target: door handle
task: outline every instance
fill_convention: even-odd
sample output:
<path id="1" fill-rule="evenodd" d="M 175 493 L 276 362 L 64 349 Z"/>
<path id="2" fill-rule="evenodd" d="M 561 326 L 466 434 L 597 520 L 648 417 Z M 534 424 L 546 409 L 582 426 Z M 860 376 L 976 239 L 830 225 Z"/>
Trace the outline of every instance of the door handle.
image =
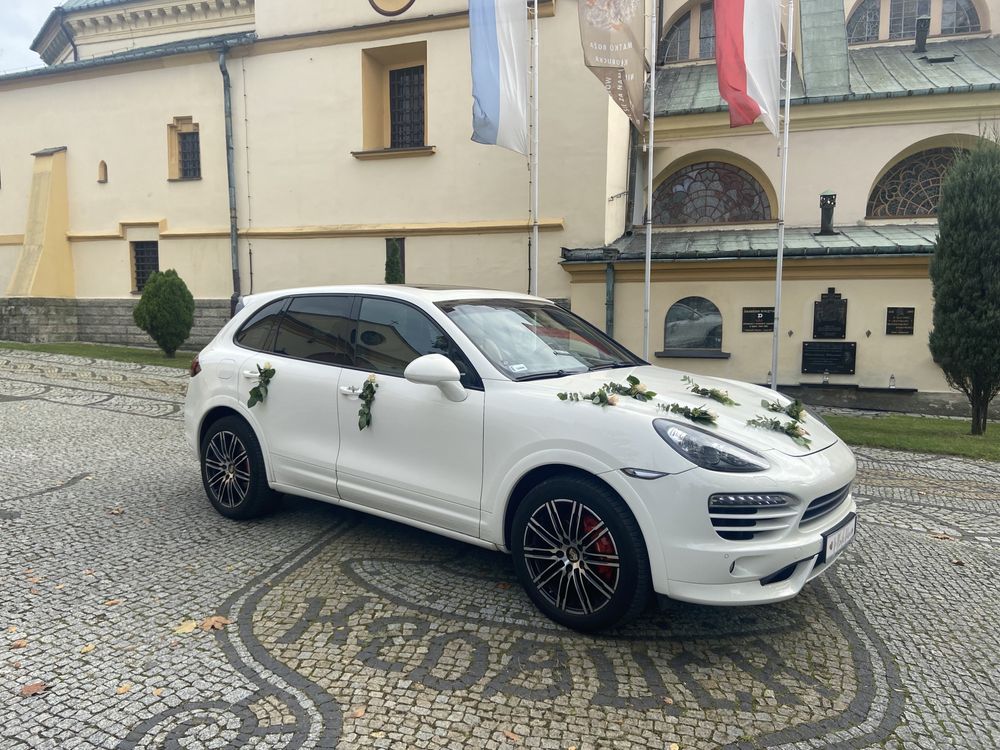
<path id="1" fill-rule="evenodd" d="M 349 397 L 357 397 L 360 391 L 359 387 L 353 386 L 340 386 L 339 389 L 341 395 Z"/>
<path id="2" fill-rule="evenodd" d="M 259 373 L 255 370 L 246 370 L 242 371 L 243 378 L 254 378 L 259 377 Z"/>

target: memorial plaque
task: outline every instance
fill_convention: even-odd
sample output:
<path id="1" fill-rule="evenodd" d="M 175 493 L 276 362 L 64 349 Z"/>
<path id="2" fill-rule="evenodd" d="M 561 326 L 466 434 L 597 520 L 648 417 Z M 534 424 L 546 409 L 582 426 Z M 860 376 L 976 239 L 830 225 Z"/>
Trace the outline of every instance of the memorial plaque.
<path id="1" fill-rule="evenodd" d="M 773 332 L 774 328 L 774 319 L 775 307 L 744 307 L 742 310 L 742 332 Z"/>
<path id="2" fill-rule="evenodd" d="M 814 303 L 814 316 L 813 339 L 841 339 L 846 338 L 847 301 L 831 287 L 826 294 L 821 295 L 821 300 Z"/>
<path id="3" fill-rule="evenodd" d="M 886 321 L 886 335 L 914 335 L 915 308 L 911 307 L 888 307 Z"/>
<path id="4" fill-rule="evenodd" d="M 802 373 L 815 374 L 855 374 L 856 360 L 856 342 L 804 342 L 802 353 Z"/>

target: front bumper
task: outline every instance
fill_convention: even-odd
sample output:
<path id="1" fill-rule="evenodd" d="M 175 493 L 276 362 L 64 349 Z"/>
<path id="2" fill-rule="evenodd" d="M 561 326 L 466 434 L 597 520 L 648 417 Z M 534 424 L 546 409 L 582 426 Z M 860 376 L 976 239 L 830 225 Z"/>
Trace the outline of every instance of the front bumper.
<path id="1" fill-rule="evenodd" d="M 809 580 L 823 573 L 833 561 L 823 560 L 824 536 L 858 510 L 852 494 L 848 494 L 823 516 L 802 522 L 802 516 L 811 501 L 835 493 L 853 482 L 857 468 L 852 453 L 841 441 L 824 450 L 801 458 L 769 452 L 767 456 L 773 468 L 757 474 L 728 474 L 697 469 L 651 481 L 624 478 L 652 521 L 656 544 L 648 544 L 650 556 L 662 555 L 663 566 L 652 565 L 655 591 L 676 599 L 713 605 L 750 605 L 783 601 L 795 596 Z M 782 493 L 792 496 L 797 514 L 789 520 L 786 528 L 765 531 L 739 541 L 723 538 L 714 527 L 708 511 L 708 496 L 717 493 Z"/>

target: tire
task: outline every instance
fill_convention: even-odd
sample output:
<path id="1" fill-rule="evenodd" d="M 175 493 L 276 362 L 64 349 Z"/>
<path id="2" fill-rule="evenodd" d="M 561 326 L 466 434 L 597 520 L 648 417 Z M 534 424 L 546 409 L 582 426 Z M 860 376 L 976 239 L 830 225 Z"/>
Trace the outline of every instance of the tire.
<path id="1" fill-rule="evenodd" d="M 552 620 L 578 631 L 593 632 L 624 624 L 639 615 L 650 601 L 652 586 L 647 550 L 636 521 L 621 499 L 607 487 L 595 481 L 580 477 L 559 476 L 542 481 L 525 496 L 513 519 L 511 544 L 514 566 L 520 581 L 535 605 Z"/>
<path id="2" fill-rule="evenodd" d="M 230 519 L 243 520 L 255 518 L 270 512 L 274 506 L 278 496 L 268 485 L 265 466 L 259 442 L 248 424 L 240 417 L 228 416 L 215 421 L 208 429 L 202 441 L 200 451 L 201 473 L 205 491 L 214 508 L 222 515 Z"/>

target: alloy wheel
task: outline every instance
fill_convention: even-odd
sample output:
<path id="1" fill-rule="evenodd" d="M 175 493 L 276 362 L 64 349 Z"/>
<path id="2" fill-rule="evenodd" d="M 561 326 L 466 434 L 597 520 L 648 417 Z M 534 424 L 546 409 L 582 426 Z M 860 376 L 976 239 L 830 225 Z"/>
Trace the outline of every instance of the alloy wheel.
<path id="1" fill-rule="evenodd" d="M 246 447 L 237 435 L 229 431 L 219 431 L 211 438 L 206 447 L 205 455 L 206 483 L 217 501 L 222 505 L 229 508 L 236 508 L 245 500 L 250 490 L 251 474 L 250 459 Z"/>
<path id="2" fill-rule="evenodd" d="M 618 588 L 621 562 L 616 542 L 606 523 L 589 507 L 575 500 L 553 499 L 544 503 L 532 513 L 523 531 L 523 557 L 534 587 L 550 604 L 567 613 L 589 615 L 599 611 L 611 601 Z"/>

